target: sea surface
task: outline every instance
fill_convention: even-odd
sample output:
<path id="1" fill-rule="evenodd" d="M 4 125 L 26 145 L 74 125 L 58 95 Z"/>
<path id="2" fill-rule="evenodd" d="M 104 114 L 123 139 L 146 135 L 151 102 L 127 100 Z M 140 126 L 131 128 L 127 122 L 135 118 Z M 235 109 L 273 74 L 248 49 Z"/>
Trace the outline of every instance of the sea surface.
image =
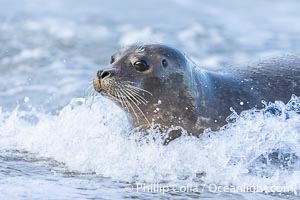
<path id="1" fill-rule="evenodd" d="M 263 110 L 248 110 L 239 115 L 233 112 L 229 119 L 229 124 L 217 132 L 206 131 L 200 138 L 184 136 L 166 146 L 161 145 L 159 129 L 151 128 L 147 137 L 141 137 L 138 131 L 133 131 L 125 113 L 108 99 L 99 96 L 93 100 L 88 95 L 90 82 L 98 69 L 108 64 L 112 54 L 121 48 L 134 43 L 158 42 L 168 44 L 181 50 L 191 57 L 199 66 L 213 67 L 223 67 L 250 63 L 265 57 L 288 53 L 299 53 L 300 45 L 300 0 L 245 0 L 241 1 L 201 0 L 153 0 L 145 1 L 129 0 L 123 1 L 113 0 L 105 1 L 87 0 L 83 1 L 61 0 L 44 1 L 40 0 L 0 0 L 0 164 L 0 199 L 194 199 L 278 199 L 300 199 L 300 98 L 292 95 L 289 102 L 266 102 Z"/>

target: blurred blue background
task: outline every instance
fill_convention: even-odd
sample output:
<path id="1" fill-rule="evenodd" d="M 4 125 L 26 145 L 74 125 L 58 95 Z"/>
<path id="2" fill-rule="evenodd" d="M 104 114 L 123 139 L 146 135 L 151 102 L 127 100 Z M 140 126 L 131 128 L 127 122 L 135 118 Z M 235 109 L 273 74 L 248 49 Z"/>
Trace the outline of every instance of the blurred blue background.
<path id="1" fill-rule="evenodd" d="M 135 43 L 152 42 L 159 42 L 169 44 L 182 50 L 196 61 L 200 66 L 217 67 L 250 62 L 259 58 L 280 53 L 298 52 L 300 44 L 300 24 L 300 2 L 295 0 L 280 1 L 276 0 L 252 0 L 238 1 L 204 0 L 200 1 L 192 0 L 139 1 L 135 0 L 121 1 L 116 0 L 104 1 L 89 0 L 83 1 L 61 0 L 44 1 L 40 0 L 1 0 L 0 15 L 0 105 L 6 109 L 11 109 L 18 105 L 25 109 L 33 106 L 52 111 L 66 104 L 72 96 L 84 96 L 84 91 L 98 67 L 108 64 L 111 55 L 121 47 Z"/>

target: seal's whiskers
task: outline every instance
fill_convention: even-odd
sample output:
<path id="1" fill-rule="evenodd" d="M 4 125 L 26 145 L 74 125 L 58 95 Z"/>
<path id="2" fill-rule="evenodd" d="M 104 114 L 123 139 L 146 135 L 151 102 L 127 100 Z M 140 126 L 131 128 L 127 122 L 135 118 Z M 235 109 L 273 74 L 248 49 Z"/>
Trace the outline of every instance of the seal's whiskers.
<path id="1" fill-rule="evenodd" d="M 138 99 L 139 99 L 139 101 L 143 103 L 145 105 L 149 102 L 143 97 L 135 91 L 129 88 L 125 88 L 125 90 L 126 90 L 132 94 Z"/>
<path id="2" fill-rule="evenodd" d="M 135 110 L 132 106 L 129 100 L 127 100 L 131 98 L 125 93 L 123 92 L 125 91 L 121 90 L 119 91 L 126 97 L 125 101 L 129 106 L 133 112 L 136 117 L 138 124 L 139 122 L 139 118 Z"/>
<path id="3" fill-rule="evenodd" d="M 95 91 L 91 91 L 89 95 L 88 95 L 86 99 L 85 97 L 85 104 L 88 104 L 88 98 L 91 97 L 91 100 L 89 105 L 87 106 L 90 108 L 91 108 L 94 102 L 95 97 L 97 94 L 97 92 Z"/>
<path id="4" fill-rule="evenodd" d="M 123 91 L 134 99 L 138 105 L 141 104 L 143 103 L 135 97 L 131 92 L 125 89 Z"/>
<path id="5" fill-rule="evenodd" d="M 90 82 L 84 93 L 84 95 L 85 97 L 89 95 L 93 90 L 94 92 L 93 87 L 93 86 Z"/>
<path id="6" fill-rule="evenodd" d="M 121 101 L 123 104 L 125 111 L 130 112 L 129 108 L 128 107 L 126 102 L 126 98 L 124 96 L 121 92 L 119 88 L 118 87 L 117 92 L 118 96 L 120 97 L 122 101 Z"/>
<path id="7" fill-rule="evenodd" d="M 152 93 L 146 90 L 132 85 L 126 84 L 125 87 L 127 87 L 137 91 L 142 91 L 147 93 L 151 95 L 152 97 Z"/>
<path id="8" fill-rule="evenodd" d="M 131 101 L 134 105 L 142 115 L 150 126 L 150 122 L 149 121 L 143 112 L 140 108 L 137 103 L 139 102 L 139 104 L 141 104 L 140 101 L 137 100 L 129 91 L 125 90 L 123 90 L 124 93 L 129 101 L 130 105 L 132 103 L 130 103 Z"/>
<path id="9" fill-rule="evenodd" d="M 89 98 L 92 98 L 89 107 L 91 107 L 94 101 L 94 97 L 98 94 L 97 93 L 93 88 L 93 84 L 92 86 L 91 82 L 85 91 L 84 94 L 85 102 L 83 102 L 87 105 L 89 100 L 91 99 Z"/>
<path id="10" fill-rule="evenodd" d="M 142 44 L 136 47 L 136 51 L 135 49 L 136 54 L 143 54 L 145 50 L 145 43 Z"/>
<path id="11" fill-rule="evenodd" d="M 113 94 L 118 100 L 121 104 L 121 106 L 126 112 L 126 107 L 125 109 L 123 100 L 120 95 L 117 88 L 116 87 L 113 91 Z"/>

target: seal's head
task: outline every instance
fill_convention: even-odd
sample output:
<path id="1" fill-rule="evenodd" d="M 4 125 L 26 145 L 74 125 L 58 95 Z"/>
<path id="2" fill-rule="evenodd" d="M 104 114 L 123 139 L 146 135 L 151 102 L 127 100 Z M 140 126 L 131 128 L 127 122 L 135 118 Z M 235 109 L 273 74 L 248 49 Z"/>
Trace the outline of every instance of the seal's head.
<path id="1" fill-rule="evenodd" d="M 139 46 L 131 46 L 112 55 L 110 65 L 98 71 L 97 76 L 93 81 L 94 89 L 100 93 L 110 98 L 132 116 L 136 125 L 145 127 L 152 123 L 159 124 L 164 127 L 177 126 L 181 126 L 188 131 L 194 127 L 190 127 L 191 121 L 195 124 L 197 114 L 195 113 L 193 96 L 191 88 L 191 73 L 188 66 L 189 62 L 184 54 L 173 48 L 165 45 L 157 44 L 150 44 Z"/>

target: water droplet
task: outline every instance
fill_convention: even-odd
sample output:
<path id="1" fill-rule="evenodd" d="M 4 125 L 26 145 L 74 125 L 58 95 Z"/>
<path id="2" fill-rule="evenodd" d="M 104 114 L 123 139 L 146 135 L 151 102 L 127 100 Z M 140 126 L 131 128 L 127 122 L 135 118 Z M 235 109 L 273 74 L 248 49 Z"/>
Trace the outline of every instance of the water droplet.
<path id="1" fill-rule="evenodd" d="M 29 102 L 30 98 L 26 96 L 25 98 L 24 96 L 24 101 L 25 103 Z"/>

